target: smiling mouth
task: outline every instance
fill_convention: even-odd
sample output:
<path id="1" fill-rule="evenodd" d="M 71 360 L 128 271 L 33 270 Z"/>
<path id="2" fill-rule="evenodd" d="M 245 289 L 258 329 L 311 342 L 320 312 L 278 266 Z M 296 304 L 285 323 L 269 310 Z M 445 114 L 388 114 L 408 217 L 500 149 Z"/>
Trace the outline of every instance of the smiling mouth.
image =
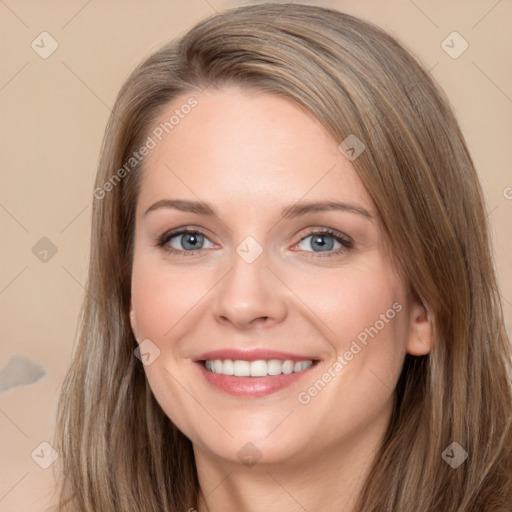
<path id="1" fill-rule="evenodd" d="M 250 361 L 244 360 L 219 359 L 201 361 L 206 370 L 212 373 L 228 376 L 243 377 L 258 377 L 277 376 L 283 374 L 300 373 L 319 362 L 313 359 L 298 361 L 275 359 Z"/>

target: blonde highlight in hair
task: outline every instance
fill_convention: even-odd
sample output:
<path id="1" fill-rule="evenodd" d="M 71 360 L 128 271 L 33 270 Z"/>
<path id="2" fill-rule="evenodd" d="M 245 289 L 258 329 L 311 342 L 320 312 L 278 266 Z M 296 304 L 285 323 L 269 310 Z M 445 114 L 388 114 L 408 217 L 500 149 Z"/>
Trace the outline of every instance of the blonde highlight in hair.
<path id="1" fill-rule="evenodd" d="M 512 510 L 512 436 L 511 349 L 505 328 L 490 247 L 488 220 L 477 174 L 449 102 L 426 70 L 393 38 L 372 24 L 332 9 L 296 4 L 265 4 L 235 8 L 202 21 L 181 38 L 169 43 L 141 63 L 122 86 L 106 129 L 96 181 L 100 188 L 142 144 L 162 109 L 177 97 L 204 89 L 235 85 L 284 96 L 311 111 L 339 143 L 354 133 L 367 149 L 352 163 L 376 206 L 395 260 L 413 292 L 427 308 L 434 330 L 434 345 L 428 356 L 407 356 L 397 387 L 393 414 L 384 440 L 360 496 L 357 512 L 413 511 L 432 512 L 504 512 Z M 82 308 L 79 342 L 63 386 L 59 403 L 56 442 L 63 466 L 59 511 L 99 512 L 158 511 L 181 512 L 197 505 L 200 492 L 191 442 L 163 412 L 151 392 L 141 364 L 133 352 L 137 345 L 129 321 L 129 309 L 135 209 L 142 166 L 136 166 L 102 199 L 94 199 L 87 290 Z M 455 440 L 470 454 L 468 460 L 455 470 L 442 459 L 441 454 Z"/>

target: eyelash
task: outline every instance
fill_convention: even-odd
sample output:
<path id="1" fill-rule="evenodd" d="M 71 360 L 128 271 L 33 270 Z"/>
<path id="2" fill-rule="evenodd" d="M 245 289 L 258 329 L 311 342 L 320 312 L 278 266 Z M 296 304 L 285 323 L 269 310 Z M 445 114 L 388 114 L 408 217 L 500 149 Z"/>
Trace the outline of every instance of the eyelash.
<path id="1" fill-rule="evenodd" d="M 315 258 L 321 258 L 337 256 L 353 248 L 353 243 L 351 239 L 341 233 L 328 228 L 325 228 L 320 230 L 308 232 L 305 236 L 300 239 L 299 243 L 310 236 L 315 235 L 329 235 L 341 244 L 343 246 L 333 251 L 325 251 L 326 254 L 322 255 L 321 252 L 317 253 L 313 251 L 298 251 L 309 253 L 313 252 L 316 256 L 309 256 Z M 157 238 L 156 245 L 165 251 L 171 254 L 181 256 L 190 255 L 194 255 L 203 249 L 190 250 L 192 251 L 179 250 L 166 245 L 171 239 L 180 235 L 189 234 L 201 235 L 207 238 L 204 234 L 197 230 L 185 228 L 175 231 L 167 232 Z"/>

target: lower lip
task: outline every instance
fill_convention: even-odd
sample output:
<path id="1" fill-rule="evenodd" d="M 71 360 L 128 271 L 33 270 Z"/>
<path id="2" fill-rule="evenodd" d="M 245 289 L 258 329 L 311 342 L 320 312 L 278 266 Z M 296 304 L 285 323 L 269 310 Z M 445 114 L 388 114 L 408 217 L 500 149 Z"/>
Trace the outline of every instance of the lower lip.
<path id="1" fill-rule="evenodd" d="M 278 391 L 296 382 L 304 376 L 309 374 L 317 365 L 319 361 L 315 361 L 311 366 L 301 372 L 262 377 L 243 377 L 229 376 L 212 372 L 206 369 L 203 362 L 196 362 L 206 381 L 212 386 L 217 389 L 234 396 L 257 397 L 265 396 Z"/>

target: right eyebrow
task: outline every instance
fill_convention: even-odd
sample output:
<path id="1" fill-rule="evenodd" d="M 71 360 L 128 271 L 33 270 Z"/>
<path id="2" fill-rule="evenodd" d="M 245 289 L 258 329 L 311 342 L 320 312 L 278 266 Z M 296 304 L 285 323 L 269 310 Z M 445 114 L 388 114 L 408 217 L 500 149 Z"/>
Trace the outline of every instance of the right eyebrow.
<path id="1" fill-rule="evenodd" d="M 208 204 L 201 201 L 195 201 L 176 199 L 163 199 L 158 201 L 149 207 L 144 214 L 145 215 L 152 211 L 162 208 L 171 208 L 186 212 L 194 213 L 199 215 L 210 216 L 214 217 L 220 220 L 220 217 L 214 208 Z"/>

